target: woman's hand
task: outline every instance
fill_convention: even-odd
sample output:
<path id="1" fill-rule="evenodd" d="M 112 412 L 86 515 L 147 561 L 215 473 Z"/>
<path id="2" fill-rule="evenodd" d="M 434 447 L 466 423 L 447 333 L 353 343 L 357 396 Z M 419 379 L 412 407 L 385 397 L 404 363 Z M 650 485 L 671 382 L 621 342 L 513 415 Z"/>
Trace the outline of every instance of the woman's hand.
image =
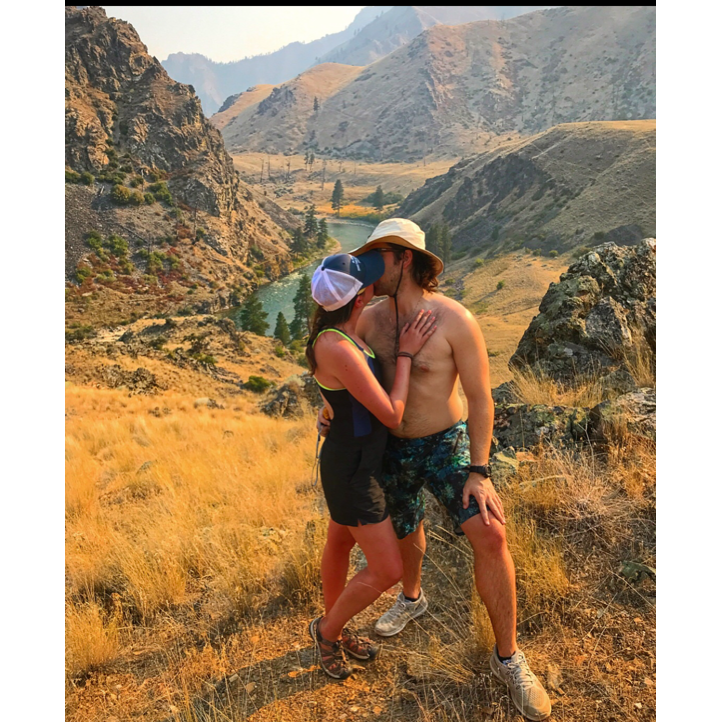
<path id="1" fill-rule="evenodd" d="M 431 310 L 425 312 L 421 310 L 415 320 L 405 325 L 399 337 L 399 351 L 416 355 L 420 350 L 435 331 L 437 327 L 434 323 L 435 319 Z"/>

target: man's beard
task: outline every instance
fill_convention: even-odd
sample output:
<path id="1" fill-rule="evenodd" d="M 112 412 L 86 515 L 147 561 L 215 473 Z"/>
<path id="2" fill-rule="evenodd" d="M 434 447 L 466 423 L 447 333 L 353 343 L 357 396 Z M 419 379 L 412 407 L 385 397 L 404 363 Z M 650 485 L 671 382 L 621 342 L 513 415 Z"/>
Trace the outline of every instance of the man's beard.
<path id="1" fill-rule="evenodd" d="M 400 266 L 394 268 L 392 273 L 387 273 L 374 284 L 374 296 L 392 296 L 396 292 L 399 279 L 400 270 Z"/>

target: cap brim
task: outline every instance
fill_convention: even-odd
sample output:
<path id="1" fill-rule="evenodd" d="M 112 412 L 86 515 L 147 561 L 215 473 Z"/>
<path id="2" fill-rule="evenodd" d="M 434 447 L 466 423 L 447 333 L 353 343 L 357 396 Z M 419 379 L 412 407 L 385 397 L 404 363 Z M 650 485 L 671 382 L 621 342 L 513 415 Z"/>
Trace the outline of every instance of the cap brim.
<path id="1" fill-rule="evenodd" d="M 440 258 L 428 250 L 418 248 L 405 239 L 398 236 L 389 235 L 370 240 L 361 246 L 348 252 L 351 255 L 357 257 L 378 247 L 388 244 L 396 245 L 425 254 L 434 260 L 435 274 L 437 276 L 441 274 L 444 268 L 444 263 Z"/>

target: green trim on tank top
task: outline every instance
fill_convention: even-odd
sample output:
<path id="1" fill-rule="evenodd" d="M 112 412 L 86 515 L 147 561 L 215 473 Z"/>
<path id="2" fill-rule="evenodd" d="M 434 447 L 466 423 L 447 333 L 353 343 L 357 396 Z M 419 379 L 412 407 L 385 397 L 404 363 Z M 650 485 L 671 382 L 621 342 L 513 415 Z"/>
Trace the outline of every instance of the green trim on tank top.
<path id="1" fill-rule="evenodd" d="M 320 331 L 313 343 L 312 347 L 314 347 L 320 335 L 326 332 L 334 332 L 338 333 L 348 340 L 368 356 L 374 359 L 376 358 L 374 352 L 370 349 L 367 351 L 359 346 L 353 339 L 343 332 L 334 328 L 327 328 Z M 320 387 L 328 391 L 337 391 L 346 390 L 345 387 L 338 389 L 333 389 L 325 386 L 318 381 L 314 375 L 314 379 Z"/>

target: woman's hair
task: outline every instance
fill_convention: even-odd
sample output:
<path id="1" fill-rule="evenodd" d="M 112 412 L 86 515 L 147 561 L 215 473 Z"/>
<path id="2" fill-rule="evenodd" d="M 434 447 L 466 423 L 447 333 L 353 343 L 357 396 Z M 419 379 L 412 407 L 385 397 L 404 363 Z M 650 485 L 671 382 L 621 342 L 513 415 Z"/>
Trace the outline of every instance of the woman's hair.
<path id="1" fill-rule="evenodd" d="M 333 327 L 344 323 L 350 319 L 354 306 L 356 300 L 358 296 L 354 296 L 348 303 L 340 308 L 333 311 L 326 311 L 321 306 L 317 306 L 312 319 L 310 331 L 305 353 L 312 375 L 317 367 L 314 350 L 314 344 L 319 334 L 325 329 Z"/>

